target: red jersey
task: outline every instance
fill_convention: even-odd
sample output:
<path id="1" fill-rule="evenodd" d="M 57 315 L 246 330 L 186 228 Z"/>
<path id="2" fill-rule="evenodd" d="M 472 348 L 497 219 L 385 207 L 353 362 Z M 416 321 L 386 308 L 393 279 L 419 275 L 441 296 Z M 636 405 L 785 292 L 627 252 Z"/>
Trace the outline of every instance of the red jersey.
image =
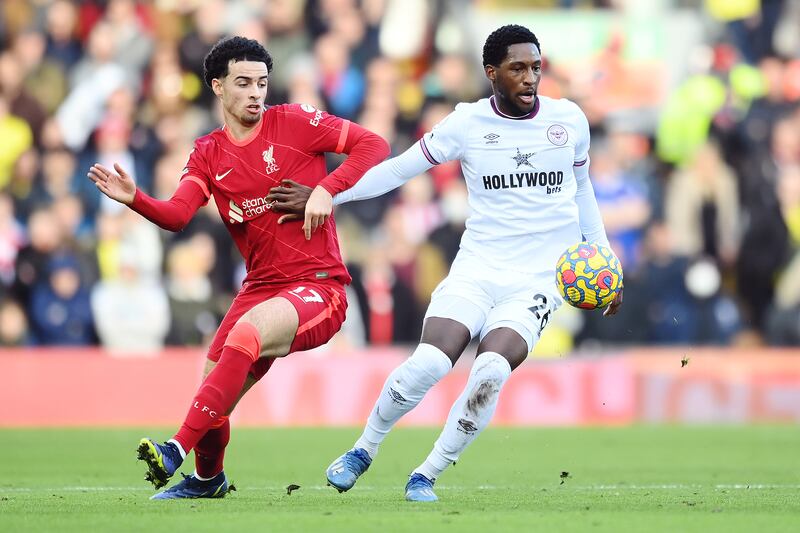
<path id="1" fill-rule="evenodd" d="M 213 196 L 220 214 L 244 259 L 248 273 L 244 281 L 260 281 L 279 284 L 301 280 L 335 280 L 347 285 L 351 279 L 341 259 L 334 220 L 332 216 L 306 240 L 300 223 L 276 224 L 282 213 L 274 212 L 267 198 L 270 188 L 280 184 L 281 179 L 290 179 L 313 188 L 320 184 L 333 195 L 355 184 L 366 171 L 388 155 L 388 145 L 379 137 L 356 125 L 308 105 L 289 104 L 270 107 L 263 112 L 262 119 L 247 139 L 236 141 L 224 127 L 196 140 L 177 192 L 171 201 L 184 211 L 179 217 L 168 221 L 160 204 L 138 191 L 131 207 L 162 227 L 173 230 L 181 229 L 199 206 Z M 326 169 L 324 152 L 349 153 L 347 161 L 329 175 Z M 196 183 L 199 187 L 190 186 L 190 195 L 203 194 L 201 198 L 186 198 L 186 182 Z"/>

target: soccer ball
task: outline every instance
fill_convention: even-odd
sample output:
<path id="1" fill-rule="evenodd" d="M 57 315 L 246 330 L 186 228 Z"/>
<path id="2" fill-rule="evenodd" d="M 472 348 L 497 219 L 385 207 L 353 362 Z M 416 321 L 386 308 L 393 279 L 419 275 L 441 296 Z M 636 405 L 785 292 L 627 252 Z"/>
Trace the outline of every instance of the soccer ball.
<path id="1" fill-rule="evenodd" d="M 572 306 L 584 309 L 595 309 L 604 308 L 612 302 L 623 286 L 623 274 L 620 261 L 609 248 L 595 243 L 580 242 L 567 249 L 558 260 L 556 268 L 556 281 L 559 291 L 566 302 Z"/>

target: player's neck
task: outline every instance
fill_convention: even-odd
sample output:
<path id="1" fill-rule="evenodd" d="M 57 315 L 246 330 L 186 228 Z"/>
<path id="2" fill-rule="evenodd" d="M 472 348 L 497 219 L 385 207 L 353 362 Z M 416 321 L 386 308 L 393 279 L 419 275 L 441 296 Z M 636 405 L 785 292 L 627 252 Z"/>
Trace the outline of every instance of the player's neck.
<path id="1" fill-rule="evenodd" d="M 228 135 L 237 141 L 247 141 L 261 125 L 261 121 L 263 120 L 263 114 L 259 121 L 253 124 L 244 124 L 236 118 L 226 114 L 224 117 L 224 121 L 225 127 L 228 131 Z"/>
<path id="2" fill-rule="evenodd" d="M 531 111 L 524 111 L 514 107 L 509 106 L 508 103 L 495 92 L 493 94 L 494 106 L 497 112 L 508 118 L 517 119 L 526 117 L 537 110 L 539 104 L 538 99 L 538 95 L 535 96 L 534 105 Z"/>

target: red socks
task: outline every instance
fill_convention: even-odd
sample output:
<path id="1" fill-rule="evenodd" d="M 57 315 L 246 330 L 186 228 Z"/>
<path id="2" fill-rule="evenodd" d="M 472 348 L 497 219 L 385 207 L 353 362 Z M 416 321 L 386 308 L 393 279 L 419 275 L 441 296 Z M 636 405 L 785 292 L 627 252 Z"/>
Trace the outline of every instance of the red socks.
<path id="1" fill-rule="evenodd" d="M 234 404 L 243 386 L 252 363 L 260 357 L 260 333 L 251 323 L 239 322 L 231 330 L 227 338 L 219 361 L 200 386 L 183 424 L 178 432 L 173 438 L 180 443 L 186 453 L 193 449 L 210 428 L 222 417 L 226 415 L 229 408 Z"/>
<path id="2" fill-rule="evenodd" d="M 220 426 L 210 428 L 195 447 L 195 469 L 198 476 L 206 479 L 210 479 L 220 473 L 223 469 L 223 461 L 226 447 L 230 439 L 230 423 L 227 416 L 222 418 L 217 422 L 221 422 Z"/>

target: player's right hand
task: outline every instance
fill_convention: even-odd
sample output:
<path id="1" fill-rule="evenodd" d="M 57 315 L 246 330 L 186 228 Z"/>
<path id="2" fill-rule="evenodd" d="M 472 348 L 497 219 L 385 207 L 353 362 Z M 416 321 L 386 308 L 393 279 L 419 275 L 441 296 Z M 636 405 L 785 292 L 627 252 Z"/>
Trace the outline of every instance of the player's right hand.
<path id="1" fill-rule="evenodd" d="M 88 176 L 95 184 L 98 189 L 104 194 L 110 198 L 126 205 L 130 205 L 134 199 L 136 190 L 136 186 L 133 180 L 118 163 L 114 163 L 115 172 L 97 163 L 89 169 Z"/>
<path id="2" fill-rule="evenodd" d="M 333 201 L 332 196 L 323 186 L 317 186 L 313 191 L 306 204 L 305 211 L 305 220 L 303 226 L 306 240 L 310 240 L 312 234 L 316 229 L 324 224 L 332 212 L 333 206 Z"/>
<path id="3" fill-rule="evenodd" d="M 623 302 L 623 297 L 624 287 L 620 287 L 620 289 L 614 299 L 607 307 L 603 313 L 603 316 L 612 316 L 616 314 L 621 306 Z"/>

